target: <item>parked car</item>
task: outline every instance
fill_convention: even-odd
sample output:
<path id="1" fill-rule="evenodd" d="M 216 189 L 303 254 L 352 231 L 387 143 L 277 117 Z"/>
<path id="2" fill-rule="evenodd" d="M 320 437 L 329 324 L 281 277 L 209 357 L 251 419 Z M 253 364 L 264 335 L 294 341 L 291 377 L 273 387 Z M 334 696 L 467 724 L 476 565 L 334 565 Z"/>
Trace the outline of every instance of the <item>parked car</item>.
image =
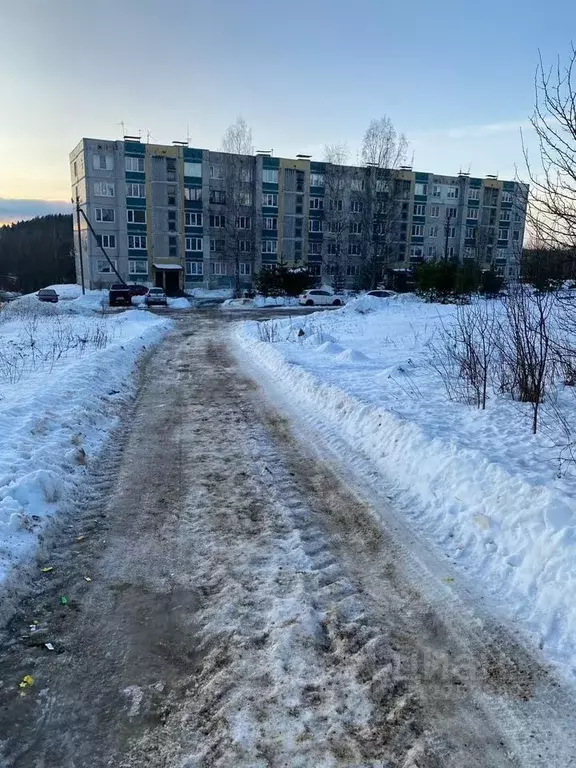
<path id="1" fill-rule="evenodd" d="M 36 295 L 39 301 L 53 303 L 58 303 L 59 299 L 57 292 L 53 289 L 40 289 Z"/>
<path id="2" fill-rule="evenodd" d="M 126 305 L 131 305 L 132 301 L 132 293 L 129 286 L 126 284 L 112 284 L 109 290 L 109 306 Z"/>
<path id="3" fill-rule="evenodd" d="M 339 306 L 343 303 L 341 298 L 338 298 L 333 292 L 322 289 L 311 289 L 302 293 L 299 297 L 299 304 L 305 306 L 311 306 L 326 305 Z"/>
<path id="4" fill-rule="evenodd" d="M 395 291 L 380 289 L 376 290 L 370 291 L 366 294 L 369 296 L 373 296 L 379 298 L 389 298 L 396 295 Z"/>
<path id="5" fill-rule="evenodd" d="M 21 297 L 21 293 L 14 292 L 10 291 L 0 290 L 0 302 L 8 302 L 13 301 Z"/>
<path id="6" fill-rule="evenodd" d="M 135 284 L 131 284 L 128 286 L 131 292 L 132 296 L 145 296 L 148 291 L 148 287 L 144 285 Z"/>
<path id="7" fill-rule="evenodd" d="M 149 289 L 146 294 L 145 299 L 146 306 L 159 305 L 167 306 L 167 297 L 164 289 L 155 287 Z"/>

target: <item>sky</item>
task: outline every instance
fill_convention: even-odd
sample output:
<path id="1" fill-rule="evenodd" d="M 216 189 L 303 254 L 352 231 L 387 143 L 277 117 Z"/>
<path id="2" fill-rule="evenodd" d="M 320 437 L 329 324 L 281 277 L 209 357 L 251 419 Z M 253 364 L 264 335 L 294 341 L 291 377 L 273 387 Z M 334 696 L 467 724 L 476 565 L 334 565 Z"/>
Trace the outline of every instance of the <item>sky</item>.
<path id="1" fill-rule="evenodd" d="M 257 149 L 272 149 L 277 157 L 306 153 L 321 161 L 326 143 L 347 142 L 354 161 L 369 120 L 387 115 L 409 141 L 409 159 L 417 170 L 448 174 L 464 170 L 478 176 L 497 173 L 502 178 L 525 177 L 520 130 L 531 152 L 535 146 L 529 122 L 534 100 L 534 75 L 540 53 L 546 65 L 567 59 L 576 22 L 576 4 L 571 0 L 498 0 L 409 0 L 403 3 L 386 0 L 291 0 L 277 3 L 272 0 L 103 0 L 0 0 L 0 223 L 69 208 L 70 190 L 68 155 L 83 136 L 120 140 L 124 131 L 164 144 L 190 137 L 190 146 L 219 149 L 225 128 L 240 115 L 251 125 Z"/>

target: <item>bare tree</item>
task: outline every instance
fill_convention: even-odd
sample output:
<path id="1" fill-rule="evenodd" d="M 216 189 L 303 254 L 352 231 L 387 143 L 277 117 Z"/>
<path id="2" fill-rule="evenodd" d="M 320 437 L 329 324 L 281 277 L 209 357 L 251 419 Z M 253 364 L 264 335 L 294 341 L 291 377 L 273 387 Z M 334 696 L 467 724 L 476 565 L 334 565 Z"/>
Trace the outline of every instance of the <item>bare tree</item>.
<path id="1" fill-rule="evenodd" d="M 252 218 L 254 187 L 253 169 L 254 165 L 253 160 L 254 148 L 251 129 L 242 117 L 238 117 L 236 121 L 227 128 L 222 139 L 222 150 L 225 154 L 224 163 L 224 176 L 226 199 L 225 238 L 227 255 L 233 260 L 235 282 L 234 287 L 235 295 L 239 297 L 241 289 L 240 263 L 249 263 L 254 272 L 254 223 Z"/>
<path id="2" fill-rule="evenodd" d="M 325 256 L 325 261 L 332 276 L 336 287 L 342 287 L 347 271 L 347 263 L 346 238 L 350 220 L 349 211 L 346 205 L 345 196 L 348 178 L 348 171 L 349 149 L 345 143 L 325 145 L 324 156 L 326 162 L 325 181 L 325 225 L 328 233 L 327 242 L 328 252 Z"/>

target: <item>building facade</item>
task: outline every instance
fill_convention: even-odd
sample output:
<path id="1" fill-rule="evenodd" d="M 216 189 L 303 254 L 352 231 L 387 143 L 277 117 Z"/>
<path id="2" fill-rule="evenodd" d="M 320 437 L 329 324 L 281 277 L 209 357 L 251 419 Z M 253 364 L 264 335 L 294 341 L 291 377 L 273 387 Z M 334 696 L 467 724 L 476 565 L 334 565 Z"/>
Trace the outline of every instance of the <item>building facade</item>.
<path id="1" fill-rule="evenodd" d="M 125 141 L 83 139 L 70 155 L 72 193 L 91 224 L 91 230 L 82 216 L 74 228 L 78 279 L 88 288 L 101 288 L 119 280 L 114 268 L 125 281 L 161 286 L 172 292 L 197 288 L 250 288 L 255 274 L 269 265 L 305 266 L 325 282 L 355 287 L 369 264 L 379 280 L 386 268 L 407 269 L 426 259 L 474 260 L 484 268 L 493 267 L 507 278 L 517 278 L 524 234 L 527 187 L 514 181 L 416 172 L 406 167 L 396 170 L 334 165 L 299 156 L 294 159 L 278 158 L 262 152 L 252 156 L 231 155 L 182 145 L 155 145 L 125 136 Z"/>

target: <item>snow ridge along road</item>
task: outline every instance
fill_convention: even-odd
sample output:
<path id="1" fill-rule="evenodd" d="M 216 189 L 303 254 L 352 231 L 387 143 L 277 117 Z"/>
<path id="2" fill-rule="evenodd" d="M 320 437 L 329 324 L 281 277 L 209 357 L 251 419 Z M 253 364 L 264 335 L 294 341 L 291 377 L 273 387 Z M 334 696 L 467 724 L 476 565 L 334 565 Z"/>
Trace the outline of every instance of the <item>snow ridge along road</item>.
<path id="1" fill-rule="evenodd" d="M 132 431 L 92 473 L 93 488 L 40 555 L 39 565 L 50 562 L 55 569 L 47 574 L 28 572 L 35 586 L 0 636 L 0 766 L 4 768 L 159 767 L 181 768 L 290 766 L 398 768 L 563 767 L 575 765 L 573 703 L 548 674 L 501 631 L 481 631 L 467 616 L 458 622 L 410 578 L 420 572 L 368 502 L 347 488 L 333 468 L 295 439 L 291 426 L 229 354 L 227 321 L 220 316 L 199 313 L 177 320 L 177 329 L 150 357 L 131 420 Z M 33 619 L 56 652 L 47 651 L 28 630 Z M 31 674 L 35 682 L 20 696 L 18 681 Z M 435 592 L 448 594 L 447 584 L 438 583 Z"/>

